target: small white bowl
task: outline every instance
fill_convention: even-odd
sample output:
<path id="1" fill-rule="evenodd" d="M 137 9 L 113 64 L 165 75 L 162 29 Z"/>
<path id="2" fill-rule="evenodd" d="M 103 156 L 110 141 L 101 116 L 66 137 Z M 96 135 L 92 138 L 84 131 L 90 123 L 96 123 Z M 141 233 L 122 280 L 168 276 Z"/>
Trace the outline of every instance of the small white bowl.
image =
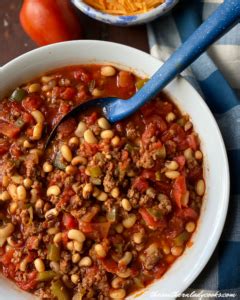
<path id="1" fill-rule="evenodd" d="M 193 245 L 185 250 L 183 254 L 164 275 L 161 279 L 156 281 L 141 292 L 138 300 L 149 299 L 174 299 L 176 295 L 184 291 L 195 279 L 207 263 L 215 248 L 223 228 L 228 207 L 229 191 L 229 170 L 225 147 L 218 127 L 214 118 L 209 109 L 201 97 L 187 81 L 180 77 L 169 84 L 165 90 L 182 111 L 187 113 L 191 116 L 195 129 L 199 135 L 204 156 L 205 166 L 206 193 L 197 229 L 192 238 Z M 60 43 L 36 49 L 17 58 L 0 68 L 1 97 L 19 85 L 46 72 L 60 67 L 79 64 L 110 63 L 144 76 L 152 76 L 162 64 L 162 62 L 139 50 L 118 44 L 100 41 L 93 41 L 85 40 Z M 30 295 L 19 291 L 14 285 L 4 278 L 0 278 L 0 294 L 10 300 L 18 300 L 35 299 Z M 133 295 L 127 299 L 135 299 Z"/>
<path id="2" fill-rule="evenodd" d="M 88 5 L 81 0 L 72 0 L 76 7 L 80 9 L 83 13 L 94 19 L 96 19 L 105 23 L 121 26 L 128 26 L 141 24 L 150 22 L 159 17 L 165 14 L 169 11 L 176 5 L 179 0 L 165 0 L 165 2 L 157 7 L 145 13 L 134 15 L 122 16 L 118 16 L 102 12 Z"/>

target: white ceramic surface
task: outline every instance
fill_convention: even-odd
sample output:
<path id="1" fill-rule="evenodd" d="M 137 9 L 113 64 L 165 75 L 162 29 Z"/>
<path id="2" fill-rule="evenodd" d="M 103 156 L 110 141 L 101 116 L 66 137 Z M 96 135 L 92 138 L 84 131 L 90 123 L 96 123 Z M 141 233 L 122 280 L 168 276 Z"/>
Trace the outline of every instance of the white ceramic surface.
<path id="1" fill-rule="evenodd" d="M 205 103 L 197 92 L 193 89 L 191 85 L 183 79 L 179 77 L 167 86 L 166 90 L 182 111 L 188 113 L 191 117 L 202 142 L 202 149 L 205 157 L 205 175 L 207 187 L 198 228 L 193 237 L 193 245 L 185 251 L 183 255 L 178 259 L 170 269 L 162 278 L 151 285 L 137 299 L 141 300 L 146 299 L 160 299 L 161 295 L 163 300 L 164 299 L 173 298 L 175 294 L 184 291 L 194 280 L 204 267 L 211 256 L 221 234 L 225 219 L 228 205 L 229 191 L 229 171 L 226 153 L 222 138 L 216 123 L 213 117 Z M 45 72 L 59 67 L 76 64 L 95 63 L 105 63 L 109 62 L 134 70 L 137 74 L 150 76 L 160 67 L 162 63 L 144 52 L 125 46 L 117 44 L 99 41 L 73 41 L 40 48 L 15 59 L 1 68 L 0 71 L 1 97 L 16 86 Z M 28 300 L 33 298 L 21 292 L 1 278 L 0 281 L 0 300 L 3 294 L 5 299 L 12 300 Z"/>
<path id="2" fill-rule="evenodd" d="M 180 0 L 165 0 L 165 2 L 154 9 L 151 10 L 146 13 L 138 14 L 139 15 L 120 16 L 108 14 L 95 9 L 92 7 L 88 5 L 82 0 L 72 0 L 76 7 L 78 8 L 84 13 L 90 17 L 109 24 L 121 26 L 129 26 L 147 23 L 165 14 L 171 10 L 178 2 Z"/>

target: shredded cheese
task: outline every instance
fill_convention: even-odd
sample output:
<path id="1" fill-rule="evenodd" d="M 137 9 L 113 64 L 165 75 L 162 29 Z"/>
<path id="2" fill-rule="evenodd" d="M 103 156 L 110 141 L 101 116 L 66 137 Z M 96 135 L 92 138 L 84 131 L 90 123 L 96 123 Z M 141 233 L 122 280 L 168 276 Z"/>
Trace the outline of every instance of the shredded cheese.
<path id="1" fill-rule="evenodd" d="M 91 6 L 96 9 L 109 14 L 118 15 L 134 15 L 144 13 L 158 6 L 164 2 L 166 1 L 164 0 L 113 0 L 84 0 L 85 3 Z"/>

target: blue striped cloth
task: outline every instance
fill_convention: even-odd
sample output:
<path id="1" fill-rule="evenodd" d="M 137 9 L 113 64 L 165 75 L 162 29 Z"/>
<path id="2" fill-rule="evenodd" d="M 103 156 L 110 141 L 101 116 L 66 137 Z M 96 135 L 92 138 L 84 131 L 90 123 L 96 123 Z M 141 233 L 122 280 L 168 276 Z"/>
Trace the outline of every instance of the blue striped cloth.
<path id="1" fill-rule="evenodd" d="M 223 299 L 240 299 L 240 102 L 238 97 L 240 96 L 240 24 L 237 24 L 233 29 L 211 47 L 208 52 L 204 54 L 183 74 L 200 92 L 215 116 L 224 138 L 227 149 L 230 166 L 231 178 L 231 193 L 230 204 L 227 219 L 221 239 L 214 254 L 209 262 L 198 278 L 192 285 L 189 290 L 201 292 L 210 291 L 231 292 L 236 293 L 235 298 L 229 297 Z M 175 8 L 172 13 L 148 25 L 148 34 L 151 53 L 154 56 L 164 61 L 217 7 L 223 1 L 217 0 L 182 0 Z M 208 299 L 215 299 L 213 296 Z M 196 297 L 190 299 L 200 299 Z"/>

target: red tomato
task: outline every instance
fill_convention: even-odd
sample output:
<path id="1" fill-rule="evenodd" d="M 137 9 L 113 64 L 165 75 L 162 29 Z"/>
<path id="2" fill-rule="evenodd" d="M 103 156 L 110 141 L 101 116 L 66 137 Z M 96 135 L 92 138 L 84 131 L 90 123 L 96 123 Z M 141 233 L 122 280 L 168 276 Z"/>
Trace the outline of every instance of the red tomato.
<path id="1" fill-rule="evenodd" d="M 69 230 L 75 228 L 77 228 L 77 222 L 75 218 L 69 214 L 65 213 L 64 214 L 62 219 L 62 223 L 65 228 Z"/>
<path id="2" fill-rule="evenodd" d="M 10 152 L 12 156 L 14 156 L 18 159 L 22 154 L 22 150 L 21 152 L 20 146 L 19 146 L 15 143 L 13 143 L 10 148 Z"/>
<path id="3" fill-rule="evenodd" d="M 173 185 L 172 194 L 175 201 L 178 207 L 181 208 L 182 206 L 182 199 L 186 192 L 187 192 L 185 176 L 181 175 L 175 180 L 175 181 Z"/>
<path id="4" fill-rule="evenodd" d="M 37 284 L 38 283 L 36 279 L 37 279 L 37 273 L 38 272 L 34 271 L 30 273 L 26 276 L 28 277 L 26 281 L 20 281 L 16 280 L 16 283 L 22 290 L 29 291 L 35 288 Z"/>
<path id="5" fill-rule="evenodd" d="M 193 209 L 189 207 L 185 208 L 184 208 L 177 213 L 177 215 L 187 220 L 191 219 L 192 220 L 197 220 L 198 218 L 198 213 Z"/>
<path id="6" fill-rule="evenodd" d="M 98 115 L 97 112 L 92 112 L 94 113 L 90 113 L 92 114 L 88 116 L 85 118 L 87 124 L 89 125 L 93 125 L 96 121 L 98 119 Z"/>
<path id="7" fill-rule="evenodd" d="M 199 143 L 197 136 L 193 134 L 191 134 L 187 136 L 187 140 L 190 148 L 195 151 L 197 150 Z"/>
<path id="8" fill-rule="evenodd" d="M 95 239 L 96 238 L 105 238 L 109 235 L 108 234 L 111 224 L 110 222 L 95 223 L 91 223 L 80 221 L 79 222 L 79 228 L 83 233 L 87 234 L 91 237 Z"/>
<path id="9" fill-rule="evenodd" d="M 22 26 L 27 34 L 40 46 L 51 44 L 64 41 L 77 39 L 81 38 L 82 30 L 78 19 L 71 6 L 70 1 L 66 0 L 57 0 L 53 1 L 45 0 L 24 0 L 22 8 L 20 12 L 20 21 Z"/>
<path id="10" fill-rule="evenodd" d="M 22 106 L 28 111 L 38 110 L 42 105 L 43 103 L 43 101 L 41 97 L 37 95 L 32 95 L 26 98 L 22 101 Z"/>
<path id="11" fill-rule="evenodd" d="M 134 181 L 133 186 L 133 188 L 135 188 L 140 192 L 145 192 L 149 186 L 149 185 L 146 179 L 141 177 L 137 177 Z"/>
<path id="12" fill-rule="evenodd" d="M 134 86 L 134 80 L 133 76 L 130 72 L 124 71 L 120 71 L 118 75 L 117 80 L 118 87 L 123 88 L 131 87 Z"/>
<path id="13" fill-rule="evenodd" d="M 3 135 L 8 137 L 11 138 L 17 138 L 17 137 L 20 132 L 20 128 L 12 124 L 5 122 L 0 121 L 0 134 L 4 134 Z"/>
<path id="14" fill-rule="evenodd" d="M 155 220 L 153 216 L 148 212 L 146 208 L 141 208 L 140 207 L 139 212 L 141 215 L 147 226 L 153 229 L 158 229 L 166 227 L 164 226 L 166 225 L 164 220 Z"/>
<path id="15" fill-rule="evenodd" d="M 0 141 L 0 155 L 3 155 L 8 152 L 9 148 L 9 145 L 7 141 Z"/>
<path id="16" fill-rule="evenodd" d="M 73 99 L 77 92 L 75 88 L 71 87 L 67 87 L 61 94 L 61 98 L 64 100 L 73 100 Z"/>
<path id="17" fill-rule="evenodd" d="M 103 258 L 105 259 L 101 259 L 102 264 L 104 268 L 107 272 L 113 273 L 115 274 L 118 270 L 118 266 L 116 262 L 111 258 Z"/>
<path id="18" fill-rule="evenodd" d="M 156 178 L 155 171 L 151 170 L 144 169 L 142 173 L 141 172 L 141 177 L 144 177 L 142 178 L 153 180 L 153 181 L 157 179 Z"/>
<path id="19" fill-rule="evenodd" d="M 184 168 L 186 161 L 185 157 L 182 155 L 178 156 L 173 159 L 178 163 L 180 171 L 181 170 Z"/>
<path id="20" fill-rule="evenodd" d="M 83 81 L 83 82 L 89 84 L 92 79 L 92 75 L 85 70 L 80 68 L 79 70 L 74 71 L 73 75 L 75 79 Z"/>
<path id="21" fill-rule="evenodd" d="M 5 253 L 5 254 L 0 257 L 0 262 L 5 266 L 9 265 L 11 262 L 12 257 L 13 259 L 14 250 L 9 250 L 9 251 Z"/>

